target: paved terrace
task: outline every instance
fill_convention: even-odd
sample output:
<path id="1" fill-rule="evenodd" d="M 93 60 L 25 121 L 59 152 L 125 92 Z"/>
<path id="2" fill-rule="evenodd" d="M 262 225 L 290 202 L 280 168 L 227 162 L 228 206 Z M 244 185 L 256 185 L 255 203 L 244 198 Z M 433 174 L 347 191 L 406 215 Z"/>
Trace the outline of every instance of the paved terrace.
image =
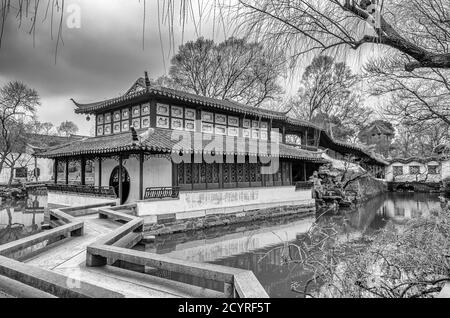
<path id="1" fill-rule="evenodd" d="M 91 206 L 50 210 L 50 216 L 53 229 L 27 238 L 0 246 L 0 297 L 46 297 L 167 298 L 242 297 L 268 297 L 266 293 L 252 272 L 215 265 L 189 262 L 173 259 L 160 255 L 136 251 L 130 249 L 142 240 L 143 220 L 133 215 L 133 206 L 121 207 L 114 207 L 112 202 L 106 206 Z M 215 291 L 147 274 L 145 273 L 154 268 L 224 282 L 224 292 Z M 134 271 L 111 265 L 125 264 Z"/>

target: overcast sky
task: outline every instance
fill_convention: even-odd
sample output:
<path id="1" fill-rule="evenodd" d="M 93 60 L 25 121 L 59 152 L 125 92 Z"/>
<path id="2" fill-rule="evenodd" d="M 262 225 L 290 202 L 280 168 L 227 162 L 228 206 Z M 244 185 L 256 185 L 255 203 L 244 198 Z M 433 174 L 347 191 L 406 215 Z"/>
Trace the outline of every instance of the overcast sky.
<path id="1" fill-rule="evenodd" d="M 66 0 L 66 8 L 72 3 L 80 4 L 81 11 L 81 29 L 69 29 L 65 22 L 63 33 L 64 45 L 60 47 L 56 64 L 54 59 L 55 55 L 56 42 L 51 40 L 50 23 L 49 19 L 41 24 L 45 14 L 45 5 L 40 12 L 34 44 L 32 36 L 27 33 L 28 24 L 23 25 L 20 31 L 16 20 L 11 16 L 7 23 L 2 46 L 0 50 L 0 85 L 10 80 L 21 80 L 38 91 L 43 101 L 38 113 L 40 121 L 49 121 L 57 124 L 65 120 L 72 120 L 78 125 L 82 134 L 89 134 L 92 129 L 92 120 L 89 124 L 82 115 L 74 115 L 74 105 L 70 102 L 70 98 L 83 102 L 91 102 L 114 97 L 124 93 L 138 77 L 143 75 L 146 69 L 151 77 L 156 78 L 165 73 L 163 54 L 158 27 L 157 1 L 147 0 L 145 42 L 145 50 L 142 45 L 143 27 L 143 2 L 136 0 Z M 167 27 L 163 26 L 162 35 L 164 47 L 165 64 L 169 65 L 170 44 Z M 198 34 L 192 26 L 188 26 L 185 32 L 185 40 L 196 39 Z M 205 23 L 201 34 L 207 37 L 212 37 L 212 29 Z M 181 44 L 181 31 L 174 40 L 176 45 Z M 216 35 L 217 39 L 224 36 Z"/>
<path id="2" fill-rule="evenodd" d="M 51 40 L 50 19 L 43 22 L 45 11 L 44 4 L 39 13 L 35 41 L 28 32 L 30 19 L 25 20 L 20 30 L 13 13 L 8 20 L 0 53 L 0 85 L 10 80 L 20 80 L 37 90 L 41 97 L 42 105 L 38 111 L 39 121 L 51 121 L 56 125 L 66 120 L 74 121 L 80 127 L 80 134 L 91 135 L 93 121 L 87 122 L 84 115 L 75 115 L 71 98 L 83 103 L 93 102 L 118 96 L 124 93 L 146 69 L 151 77 L 156 78 L 164 74 L 170 64 L 170 56 L 173 52 L 167 26 L 162 25 L 161 34 L 158 25 L 158 0 L 146 0 L 146 9 L 145 50 L 142 45 L 143 29 L 143 0 L 66 0 L 66 9 L 72 4 L 78 4 L 81 9 L 81 29 L 68 28 L 65 20 L 63 32 L 64 45 L 60 46 L 55 65 L 56 30 L 52 31 L 55 39 Z M 230 35 L 217 28 L 213 36 L 212 20 L 203 22 L 201 30 L 196 30 L 191 22 L 185 29 L 184 41 L 196 39 L 200 35 L 220 41 Z M 175 30 L 174 46 L 182 44 L 181 27 Z M 286 90 L 296 90 L 295 83 L 291 79 L 284 83 Z"/>

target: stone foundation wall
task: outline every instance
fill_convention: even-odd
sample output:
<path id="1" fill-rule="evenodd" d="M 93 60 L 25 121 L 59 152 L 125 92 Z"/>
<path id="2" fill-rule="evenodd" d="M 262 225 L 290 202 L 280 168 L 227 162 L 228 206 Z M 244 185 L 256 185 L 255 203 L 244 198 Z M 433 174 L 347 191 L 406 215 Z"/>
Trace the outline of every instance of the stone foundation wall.
<path id="1" fill-rule="evenodd" d="M 427 182 L 429 183 L 421 182 L 390 182 L 389 185 L 389 190 L 393 192 L 408 191 L 421 192 L 425 193 L 436 192 L 440 192 L 441 188 L 441 183 L 439 182 Z"/>
<path id="2" fill-rule="evenodd" d="M 246 223 L 264 219 L 280 217 L 297 214 L 308 216 L 314 215 L 316 210 L 315 204 L 306 204 L 302 205 L 274 207 L 265 209 L 260 209 L 242 212 L 238 213 L 209 215 L 203 217 L 188 219 L 159 219 L 157 223 L 146 223 L 144 229 L 148 235 L 153 235 L 157 236 L 161 235 L 184 232 L 234 224 L 241 223 Z"/>

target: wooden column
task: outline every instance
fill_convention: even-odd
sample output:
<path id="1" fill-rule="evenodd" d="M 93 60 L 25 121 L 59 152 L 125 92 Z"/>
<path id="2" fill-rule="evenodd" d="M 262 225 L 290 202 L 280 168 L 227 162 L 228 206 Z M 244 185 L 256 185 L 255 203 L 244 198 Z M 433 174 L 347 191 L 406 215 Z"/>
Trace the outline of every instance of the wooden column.
<path id="1" fill-rule="evenodd" d="M 65 164 L 65 182 L 67 186 L 69 183 L 69 162 L 70 162 L 68 158 L 67 157 Z"/>
<path id="2" fill-rule="evenodd" d="M 83 156 L 81 159 L 81 185 L 86 185 L 86 172 L 85 174 L 86 168 L 86 160 Z"/>
<path id="3" fill-rule="evenodd" d="M 58 172 L 58 160 L 56 157 L 54 160 L 54 183 L 57 184 Z"/>
<path id="4" fill-rule="evenodd" d="M 222 189 L 224 188 L 223 179 L 223 163 L 219 163 L 219 188 Z"/>
<path id="5" fill-rule="evenodd" d="M 139 196 L 140 200 L 143 200 L 144 198 L 143 172 L 144 158 L 144 154 L 142 151 L 139 155 Z M 174 169 L 173 165 L 172 164 L 172 169 Z"/>
<path id="6" fill-rule="evenodd" d="M 292 162 L 289 162 L 289 168 L 290 184 L 292 185 L 294 184 L 293 177 Z"/>
<path id="7" fill-rule="evenodd" d="M 306 162 L 304 162 L 303 165 L 304 176 L 304 180 L 305 182 L 309 180 L 307 180 L 307 175 Z"/>
<path id="8" fill-rule="evenodd" d="M 36 184 L 38 181 L 38 169 L 37 158 L 38 157 L 34 156 L 34 161 L 35 167 L 34 172 Z"/>
<path id="9" fill-rule="evenodd" d="M 124 203 L 122 202 L 123 184 L 122 176 L 123 168 L 123 159 L 121 155 L 119 155 L 119 169 L 118 174 L 119 174 L 118 178 L 119 186 L 119 195 L 118 195 L 120 200 L 120 204 Z"/>
<path id="10" fill-rule="evenodd" d="M 99 170 L 98 179 L 98 186 L 102 187 L 102 158 L 99 158 L 98 161 L 98 172 Z"/>

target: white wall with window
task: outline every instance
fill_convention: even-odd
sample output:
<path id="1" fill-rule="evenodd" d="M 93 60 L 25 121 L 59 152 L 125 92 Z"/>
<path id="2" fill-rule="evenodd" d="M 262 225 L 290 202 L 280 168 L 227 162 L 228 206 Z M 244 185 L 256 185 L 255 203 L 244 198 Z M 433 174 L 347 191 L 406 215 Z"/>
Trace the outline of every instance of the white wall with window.
<path id="1" fill-rule="evenodd" d="M 386 177 L 387 181 L 394 182 L 413 182 L 417 181 L 422 182 L 440 182 L 442 178 L 441 171 L 442 173 L 442 166 L 441 162 L 433 160 L 432 161 L 424 162 L 415 161 L 407 162 L 395 161 L 390 164 L 386 169 Z"/>

